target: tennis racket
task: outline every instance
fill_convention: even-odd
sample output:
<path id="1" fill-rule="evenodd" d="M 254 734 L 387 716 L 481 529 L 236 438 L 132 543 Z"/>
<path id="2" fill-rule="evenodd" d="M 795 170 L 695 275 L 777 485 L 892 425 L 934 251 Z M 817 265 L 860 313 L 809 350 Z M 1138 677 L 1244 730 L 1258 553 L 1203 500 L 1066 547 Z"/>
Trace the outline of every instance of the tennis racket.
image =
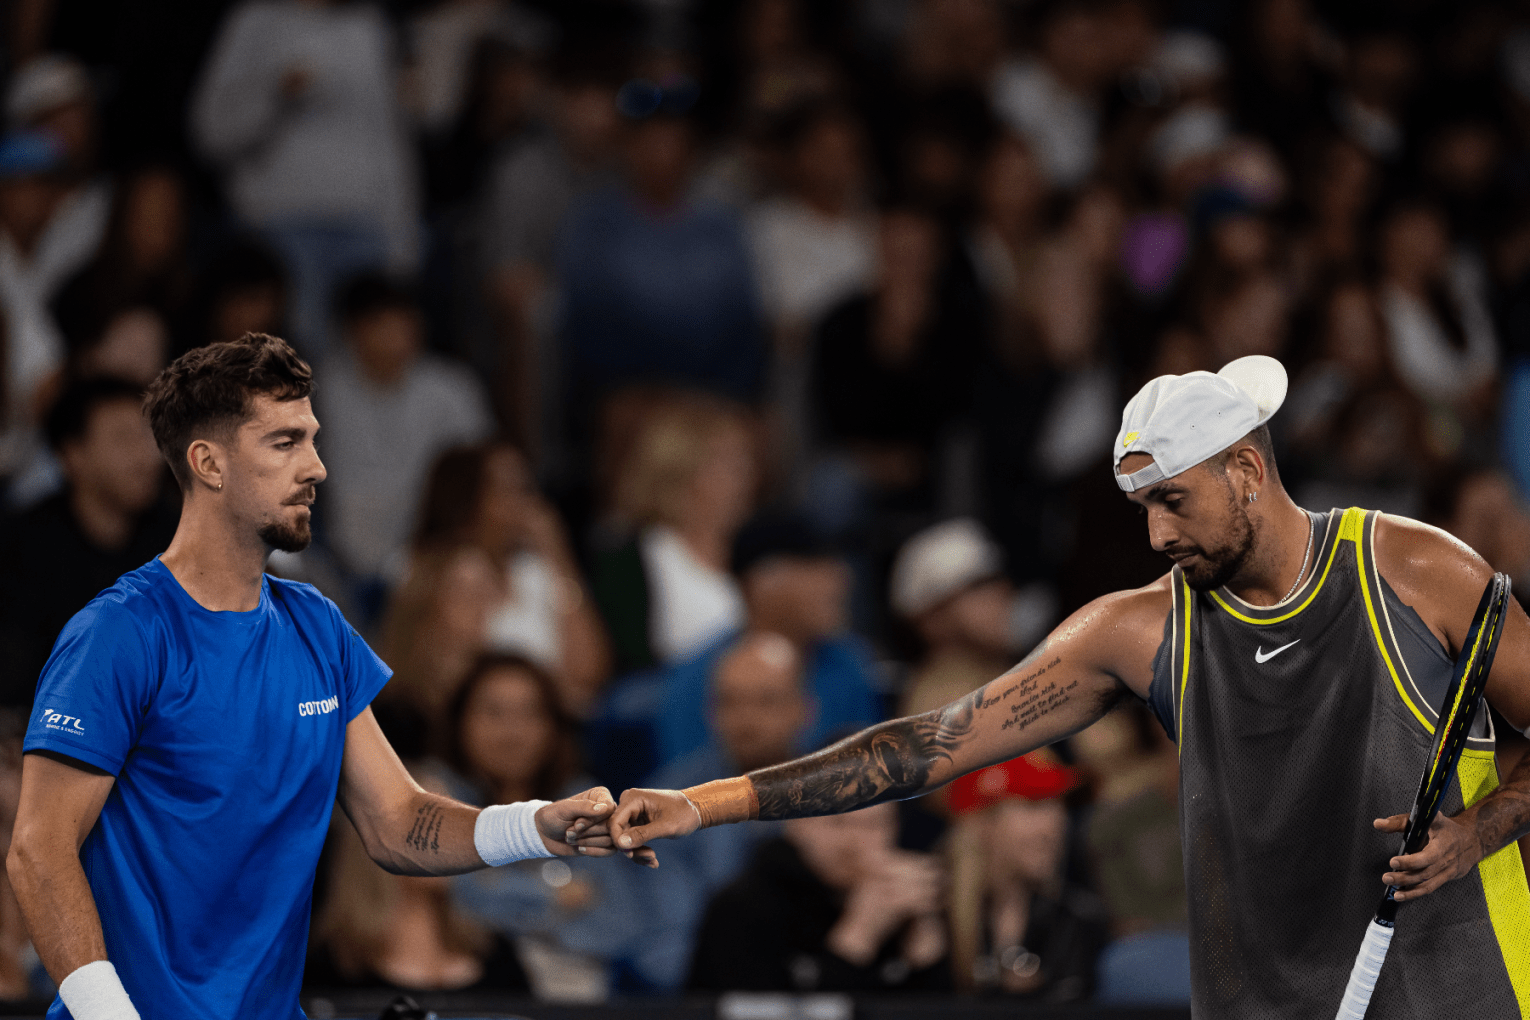
<path id="1" fill-rule="evenodd" d="M 1427 835 L 1455 771 L 1489 674 L 1506 618 L 1511 581 L 1501 573 L 1495 573 L 1483 594 L 1441 707 L 1431 749 L 1403 838 L 1400 855 L 1416 853 L 1427 841 Z M 1387 888 L 1369 925 L 1336 1016 L 1336 1020 L 1360 1020 L 1364 1018 L 1395 929 L 1397 907 L 1395 886 Z"/>

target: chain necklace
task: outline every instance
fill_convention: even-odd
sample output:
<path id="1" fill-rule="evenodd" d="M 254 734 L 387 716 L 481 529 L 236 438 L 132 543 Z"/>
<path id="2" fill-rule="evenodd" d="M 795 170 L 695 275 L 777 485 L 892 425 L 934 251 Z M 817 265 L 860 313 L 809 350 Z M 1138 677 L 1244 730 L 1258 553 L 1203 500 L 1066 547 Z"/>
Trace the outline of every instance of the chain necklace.
<path id="1" fill-rule="evenodd" d="M 1303 561 L 1297 577 L 1288 591 L 1276 605 L 1282 604 L 1291 598 L 1298 588 L 1306 573 L 1313 549 L 1315 534 L 1315 520 L 1308 511 L 1301 511 L 1308 517 L 1309 525 L 1309 537 Z"/>

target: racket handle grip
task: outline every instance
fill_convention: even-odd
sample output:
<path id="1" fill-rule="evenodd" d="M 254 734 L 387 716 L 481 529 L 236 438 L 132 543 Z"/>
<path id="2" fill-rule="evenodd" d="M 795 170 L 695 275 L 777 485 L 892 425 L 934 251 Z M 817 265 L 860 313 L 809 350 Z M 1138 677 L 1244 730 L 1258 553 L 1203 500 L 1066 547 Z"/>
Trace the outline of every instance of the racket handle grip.
<path id="1" fill-rule="evenodd" d="M 1336 1015 L 1336 1020 L 1363 1020 L 1385 959 L 1395 930 L 1393 926 L 1385 925 L 1373 920 L 1369 925 L 1355 962 L 1342 1000 Z"/>

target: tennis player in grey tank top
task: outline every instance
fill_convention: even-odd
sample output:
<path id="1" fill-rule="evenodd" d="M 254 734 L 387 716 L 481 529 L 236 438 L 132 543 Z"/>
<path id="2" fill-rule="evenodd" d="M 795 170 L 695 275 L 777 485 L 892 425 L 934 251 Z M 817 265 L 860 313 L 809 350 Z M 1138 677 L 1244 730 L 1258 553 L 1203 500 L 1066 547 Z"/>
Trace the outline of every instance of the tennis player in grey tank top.
<path id="1" fill-rule="evenodd" d="M 1412 856 L 1394 857 L 1451 667 L 1492 570 L 1476 553 L 1436 528 L 1359 509 L 1312 512 L 1296 506 L 1280 484 L 1266 423 L 1284 401 L 1287 374 L 1276 360 L 1255 355 L 1208 372 L 1154 378 L 1127 404 L 1114 455 L 1118 485 L 1144 510 L 1149 541 L 1175 565 L 1152 585 L 1103 597 L 1072 614 L 1015 668 L 943 709 L 877 725 L 812 756 L 682 791 L 628 790 L 610 825 L 619 847 L 636 854 L 649 842 L 724 823 L 839 813 L 935 790 L 957 776 L 1031 751 L 1087 727 L 1124 697 L 1145 698 L 1181 748 L 1181 830 L 1190 898 L 1193 1011 L 1198 1018 L 1319 1018 L 1333 1015 L 1382 885 L 1397 885 L 1404 908 L 1370 1010 L 1375 1018 L 1524 1017 L 1530 1004 L 1530 895 L 1516 840 L 1530 831 L 1530 761 L 1498 764 L 1489 715 L 1483 711 L 1427 848 Z M 1515 606 L 1487 685 L 1487 700 L 1514 728 L 1530 728 L 1530 620 Z"/>

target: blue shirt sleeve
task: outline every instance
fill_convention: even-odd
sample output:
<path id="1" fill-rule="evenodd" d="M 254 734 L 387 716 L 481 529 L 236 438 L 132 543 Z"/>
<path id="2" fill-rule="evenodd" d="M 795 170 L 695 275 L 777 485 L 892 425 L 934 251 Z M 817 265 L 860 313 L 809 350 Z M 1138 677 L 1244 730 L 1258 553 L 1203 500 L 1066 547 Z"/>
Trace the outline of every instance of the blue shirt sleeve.
<path id="1" fill-rule="evenodd" d="M 138 620 L 117 600 L 100 597 L 74 616 L 61 633 L 41 675 L 24 743 L 24 752 L 51 750 L 117 775 L 138 739 L 142 724 L 151 706 L 160 671 L 148 638 Z"/>
<path id="2" fill-rule="evenodd" d="M 339 660 L 342 666 L 342 681 L 345 700 L 345 718 L 348 723 L 366 709 L 394 673 L 371 648 L 333 603 L 328 603 L 338 630 Z"/>

